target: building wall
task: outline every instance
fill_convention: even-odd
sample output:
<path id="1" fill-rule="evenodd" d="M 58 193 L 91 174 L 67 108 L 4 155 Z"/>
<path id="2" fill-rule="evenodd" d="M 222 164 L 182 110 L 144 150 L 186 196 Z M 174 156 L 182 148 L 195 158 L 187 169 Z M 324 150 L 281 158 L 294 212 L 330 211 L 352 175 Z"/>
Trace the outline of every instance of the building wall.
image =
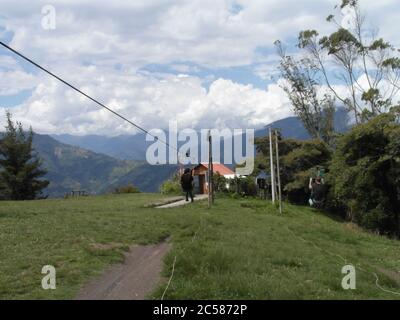
<path id="1" fill-rule="evenodd" d="M 204 167 L 200 167 L 200 168 L 194 171 L 194 174 L 196 183 L 195 192 L 199 193 L 200 194 L 207 194 L 208 192 L 208 169 Z M 225 178 L 229 179 L 233 179 L 237 176 L 234 174 L 232 175 L 224 175 Z"/>

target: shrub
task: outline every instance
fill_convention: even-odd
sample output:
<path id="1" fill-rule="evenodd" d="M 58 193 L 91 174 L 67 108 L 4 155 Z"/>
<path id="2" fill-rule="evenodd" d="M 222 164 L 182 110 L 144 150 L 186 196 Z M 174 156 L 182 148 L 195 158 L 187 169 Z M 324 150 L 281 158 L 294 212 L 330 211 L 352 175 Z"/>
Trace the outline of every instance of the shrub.
<path id="1" fill-rule="evenodd" d="M 179 175 L 175 175 L 175 176 L 168 180 L 163 183 L 160 188 L 160 192 L 163 194 L 168 195 L 178 195 L 182 193 L 182 187 L 181 187 Z"/>
<path id="2" fill-rule="evenodd" d="M 214 187 L 215 192 L 227 192 L 229 191 L 227 187 L 228 184 L 229 186 L 229 180 L 227 179 L 223 176 L 218 173 L 217 173 L 213 175 L 213 179 Z"/>
<path id="3" fill-rule="evenodd" d="M 117 194 L 132 194 L 141 193 L 141 191 L 136 187 L 131 184 L 126 186 L 120 187 L 115 189 L 114 193 Z"/>
<path id="4" fill-rule="evenodd" d="M 400 236 L 400 196 L 400 126 L 396 119 L 395 114 L 384 114 L 372 120 L 366 124 L 356 126 L 347 134 L 341 137 L 338 141 L 337 148 L 330 169 L 329 179 L 334 185 L 333 199 L 345 207 L 348 218 L 364 227 L 381 233 Z"/>
<path id="5" fill-rule="evenodd" d="M 331 157 L 331 152 L 326 144 L 320 140 L 304 141 L 294 143 L 293 139 L 288 141 L 292 147 L 285 149 L 289 151 L 281 157 L 281 178 L 283 191 L 290 202 L 303 204 L 307 202 L 310 192 L 308 187 L 310 177 L 315 177 L 319 167 L 327 167 Z M 284 144 L 285 140 L 281 143 Z"/>
<path id="6" fill-rule="evenodd" d="M 327 168 L 332 155 L 332 152 L 327 144 L 320 140 L 315 140 L 305 141 L 293 139 L 284 139 L 279 135 L 280 174 L 283 196 L 292 203 L 301 204 L 307 203 L 310 192 L 308 187 L 310 177 L 316 177 L 317 167 L 322 167 Z M 255 176 L 262 170 L 269 171 L 269 137 L 265 137 L 256 139 L 258 154 L 255 163 L 257 168 L 255 171 Z"/>
<path id="7" fill-rule="evenodd" d="M 233 197 L 238 197 L 239 195 L 242 197 L 253 197 L 257 196 L 257 187 L 255 182 L 255 178 L 251 176 L 247 177 L 242 177 L 240 178 L 236 177 L 235 179 L 229 180 L 229 186 L 230 184 L 229 190 L 232 194 L 233 192 Z"/>
<path id="8" fill-rule="evenodd" d="M 251 176 L 248 177 L 240 179 L 240 191 L 242 195 L 247 196 L 253 197 L 257 196 L 257 188 L 255 180 L 255 178 Z"/>

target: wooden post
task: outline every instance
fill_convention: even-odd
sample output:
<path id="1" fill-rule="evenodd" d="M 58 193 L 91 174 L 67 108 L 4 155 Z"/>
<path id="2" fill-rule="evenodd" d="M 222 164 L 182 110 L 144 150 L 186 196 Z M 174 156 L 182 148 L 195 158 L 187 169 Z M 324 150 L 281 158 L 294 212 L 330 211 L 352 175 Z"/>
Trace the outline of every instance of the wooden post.
<path id="1" fill-rule="evenodd" d="M 213 164 L 213 160 L 211 157 L 211 192 L 212 200 L 212 204 L 214 204 L 215 198 L 215 193 L 214 178 L 213 180 L 214 175 Z"/>
<path id="2" fill-rule="evenodd" d="M 212 204 L 212 141 L 211 132 L 210 130 L 208 134 L 209 146 L 209 156 L 208 175 L 208 208 L 211 208 Z"/>
<path id="3" fill-rule="evenodd" d="M 210 177 L 211 195 L 211 199 L 213 205 L 214 203 L 215 197 L 214 182 L 213 178 L 214 174 L 213 165 L 212 148 L 212 137 L 210 134 L 210 166 L 211 170 L 210 173 Z"/>
<path id="4" fill-rule="evenodd" d="M 282 197 L 281 188 L 280 169 L 279 153 L 278 136 L 278 132 L 279 131 L 275 130 L 276 144 L 276 153 L 277 169 L 277 173 L 278 189 L 279 207 L 280 214 L 282 214 Z"/>
<path id="5" fill-rule="evenodd" d="M 182 174 L 182 165 L 179 158 L 179 152 L 177 149 L 177 160 L 178 168 L 178 172 L 179 178 Z"/>
<path id="6" fill-rule="evenodd" d="M 271 174 L 270 172 L 271 178 L 271 187 L 272 203 L 275 203 L 276 190 L 275 181 L 275 177 L 273 155 L 272 133 L 272 132 L 271 128 L 269 128 L 269 132 L 270 152 L 270 158 Z"/>

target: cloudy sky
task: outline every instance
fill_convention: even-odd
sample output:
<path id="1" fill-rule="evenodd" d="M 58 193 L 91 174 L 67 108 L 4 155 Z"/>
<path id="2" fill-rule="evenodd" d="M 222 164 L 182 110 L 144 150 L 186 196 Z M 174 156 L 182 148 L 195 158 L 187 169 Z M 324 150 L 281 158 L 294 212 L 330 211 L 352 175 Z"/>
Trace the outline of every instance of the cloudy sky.
<path id="1" fill-rule="evenodd" d="M 135 122 L 146 128 L 166 128 L 169 120 L 178 120 L 180 128 L 254 128 L 291 115 L 290 105 L 279 86 L 279 79 L 271 80 L 276 73 L 277 59 L 273 44 L 279 38 L 291 48 L 300 29 L 315 29 L 330 32 L 325 20 L 339 0 L 118 0 L 111 1 L 77 0 L 37 1 L 29 0 L 0 0 L 0 39 Z M 134 129 L 111 114 L 4 50 L 0 47 L 0 109 L 9 109 L 16 119 L 42 133 L 97 134 L 113 135 L 137 133 Z M 398 46 L 398 22 L 400 18 L 400 0 L 360 0 L 363 9 L 373 17 L 372 23 L 379 27 L 381 35 Z M 52 5 L 56 11 L 55 30 L 43 29 L 43 18 L 47 17 L 46 5 Z M 0 125 L 5 123 L 2 115 Z"/>

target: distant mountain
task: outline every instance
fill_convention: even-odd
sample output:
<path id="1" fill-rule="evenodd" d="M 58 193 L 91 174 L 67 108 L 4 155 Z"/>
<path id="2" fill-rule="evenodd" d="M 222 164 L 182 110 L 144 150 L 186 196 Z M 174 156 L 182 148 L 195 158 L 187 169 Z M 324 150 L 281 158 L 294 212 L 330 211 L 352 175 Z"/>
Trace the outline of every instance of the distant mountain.
<path id="1" fill-rule="evenodd" d="M 117 159 L 130 160 L 145 160 L 145 155 L 147 147 L 150 145 L 150 142 L 146 142 L 146 138 L 145 134 L 139 134 L 130 136 L 128 135 L 122 135 L 115 137 L 111 137 L 95 135 L 79 136 L 65 134 L 61 135 L 52 135 L 53 138 L 61 142 L 96 152 L 108 155 Z"/>
<path id="2" fill-rule="evenodd" d="M 140 134 L 130 136 L 124 135 L 115 137 L 97 136 L 96 135 L 80 136 L 67 135 L 53 135 L 52 137 L 58 141 L 90 150 L 96 152 L 104 154 L 123 160 L 134 160 L 145 161 L 146 149 L 154 142 L 146 142 L 146 134 Z M 295 117 L 290 117 L 272 123 L 267 125 L 272 127 L 281 129 L 284 137 L 304 140 L 311 139 L 299 118 Z M 339 108 L 335 115 L 335 127 L 338 132 L 345 132 L 348 128 L 348 124 L 347 113 L 345 109 Z M 260 137 L 264 136 L 268 133 L 265 128 L 255 130 L 255 136 Z M 221 143 L 221 156 L 223 148 Z"/>
<path id="3" fill-rule="evenodd" d="M 112 157 L 70 145 L 61 143 L 47 135 L 43 135 L 35 134 L 33 144 L 38 155 L 43 161 L 43 165 L 48 171 L 46 177 L 51 183 L 45 192 L 52 197 L 59 197 L 73 190 L 84 190 L 92 194 L 99 194 L 111 191 L 117 187 L 123 186 L 129 184 L 133 184 L 139 188 L 143 192 L 157 192 L 161 183 L 172 175 L 176 170 L 176 166 L 153 167 L 142 161 L 129 161 L 116 159 Z"/>
<path id="4" fill-rule="evenodd" d="M 144 133 L 133 136 L 126 136 L 108 137 L 92 135 L 88 136 L 56 135 L 52 136 L 35 134 L 33 143 L 35 149 L 48 171 L 46 178 L 51 182 L 46 192 L 51 197 L 60 197 L 73 190 L 84 190 L 92 194 L 99 194 L 111 191 L 115 188 L 129 184 L 136 185 L 142 192 L 157 192 L 161 183 L 172 176 L 177 170 L 177 165 L 169 165 L 151 166 L 145 162 L 146 149 L 154 142 L 146 142 Z M 267 125 L 281 129 L 284 137 L 306 140 L 310 137 L 298 117 L 290 117 Z M 345 132 L 348 128 L 347 111 L 340 109 L 336 112 L 335 125 L 338 132 Z M 265 128 L 255 131 L 256 137 L 265 136 L 267 133 Z M 243 136 L 243 154 L 245 150 L 245 136 Z M 224 142 L 220 145 L 222 157 L 223 153 Z M 231 143 L 230 139 L 225 143 Z"/>
<path id="5" fill-rule="evenodd" d="M 307 140 L 311 138 L 301 121 L 298 117 L 289 117 L 272 123 L 266 126 L 279 129 L 281 129 L 282 137 L 303 140 Z M 343 108 L 339 108 L 335 114 L 335 130 L 340 133 L 346 132 L 348 130 L 349 126 L 348 112 Z M 256 137 L 261 137 L 267 135 L 266 129 L 258 129 L 255 134 Z"/>

